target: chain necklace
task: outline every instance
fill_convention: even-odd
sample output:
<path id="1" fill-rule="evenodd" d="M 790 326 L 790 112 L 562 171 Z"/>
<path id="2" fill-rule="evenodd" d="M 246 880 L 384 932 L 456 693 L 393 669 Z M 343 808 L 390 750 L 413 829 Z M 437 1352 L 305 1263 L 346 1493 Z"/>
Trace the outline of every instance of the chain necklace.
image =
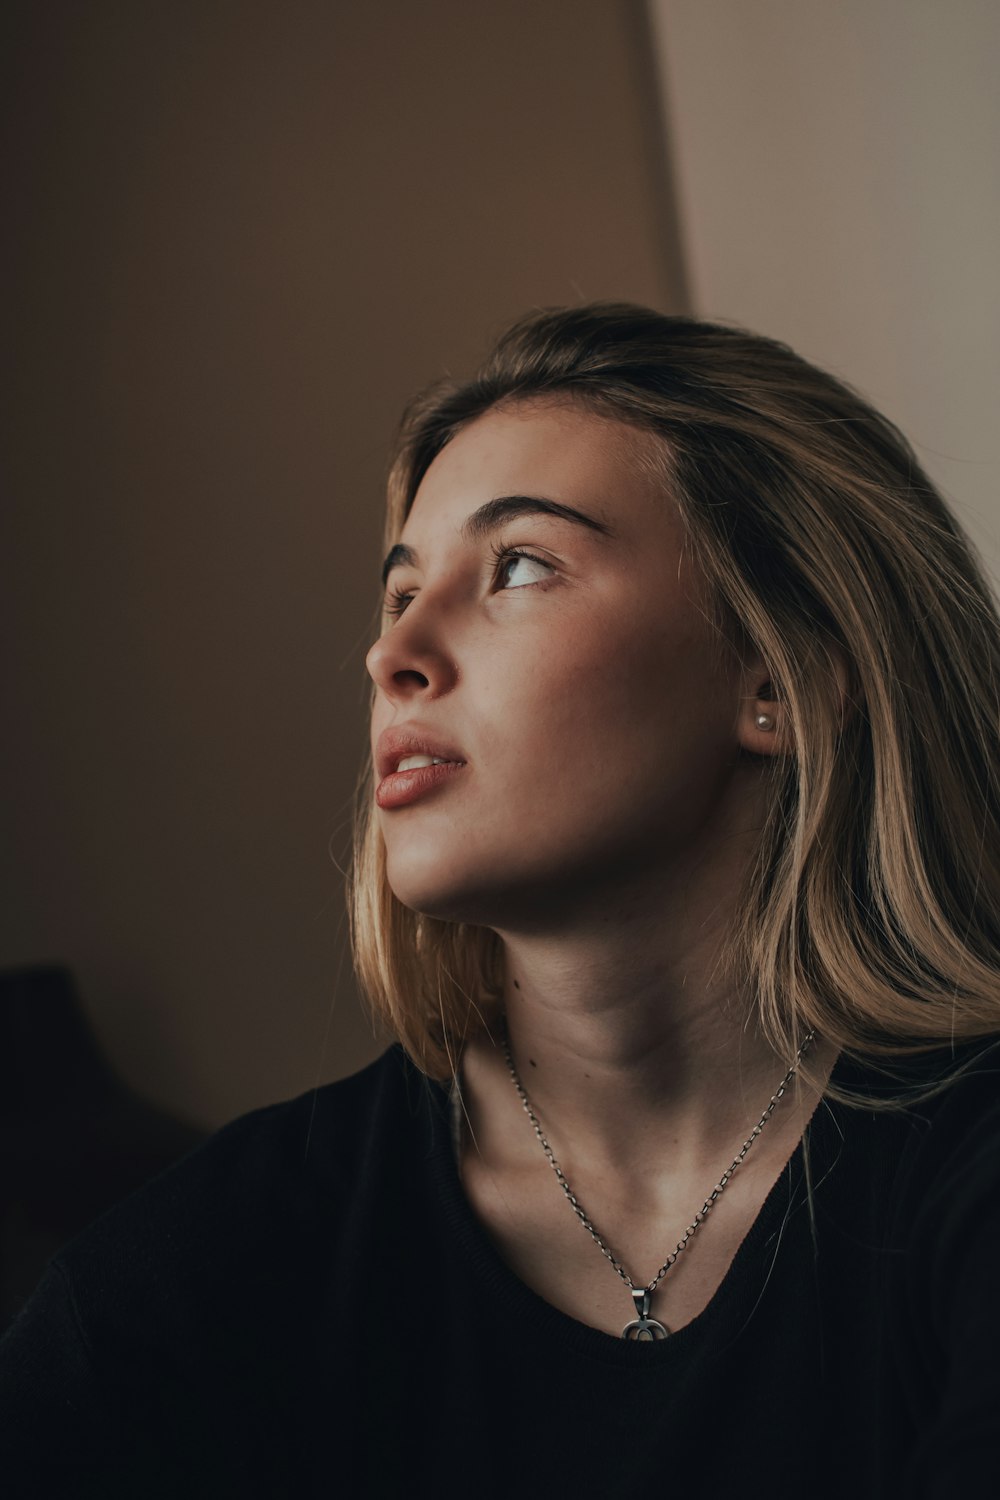
<path id="1" fill-rule="evenodd" d="M 507 1032 L 504 1024 L 502 1043 L 507 1065 L 516 1090 L 547 1158 L 574 1212 L 631 1293 L 636 1315 L 622 1330 L 622 1339 L 633 1341 L 652 1341 L 667 1338 L 672 1330 L 649 1316 L 651 1295 L 700 1227 L 769 1120 L 786 1091 L 815 1035 L 812 1029 L 807 1033 L 792 1063 L 759 1120 L 729 1167 L 722 1175 L 673 1250 L 649 1283 L 641 1288 L 636 1284 L 598 1232 L 572 1190 L 541 1128 L 513 1062 Z"/>

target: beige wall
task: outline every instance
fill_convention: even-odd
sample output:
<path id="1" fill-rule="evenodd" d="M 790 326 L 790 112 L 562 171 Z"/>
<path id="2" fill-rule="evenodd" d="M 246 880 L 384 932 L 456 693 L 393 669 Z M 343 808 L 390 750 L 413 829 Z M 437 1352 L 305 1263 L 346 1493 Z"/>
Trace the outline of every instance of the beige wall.
<path id="1" fill-rule="evenodd" d="M 373 1053 L 344 958 L 341 880 L 326 848 L 344 858 L 354 774 L 364 739 L 363 657 L 374 600 L 383 455 L 405 395 L 446 368 L 465 369 L 504 320 L 535 304 L 627 296 L 674 310 L 684 305 L 640 9 L 624 0 L 399 0 L 378 6 L 313 0 L 92 0 L 88 5 L 13 3 L 4 6 L 3 165 L 11 325 L 5 418 L 0 608 L 5 726 L 0 965 L 62 959 L 76 969 L 99 1037 L 122 1074 L 151 1098 L 207 1125 L 352 1069 Z"/>
<path id="2" fill-rule="evenodd" d="M 781 338 L 858 385 L 906 430 L 932 474 L 950 495 L 996 575 L 1000 578 L 1000 482 L 996 414 L 1000 377 L 1000 174 L 999 6 L 992 0 L 649 0 L 673 135 L 674 160 L 692 299 L 698 313 L 736 320 Z"/>

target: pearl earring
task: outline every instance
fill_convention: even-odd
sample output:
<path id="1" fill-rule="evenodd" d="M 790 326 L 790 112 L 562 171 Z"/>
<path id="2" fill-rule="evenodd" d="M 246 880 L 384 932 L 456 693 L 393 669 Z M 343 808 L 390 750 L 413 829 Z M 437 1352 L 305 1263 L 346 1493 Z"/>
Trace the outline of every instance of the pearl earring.
<path id="1" fill-rule="evenodd" d="M 763 731 L 769 731 L 774 729 L 775 725 L 775 721 L 773 717 L 765 713 L 761 713 L 756 716 L 756 724 L 759 729 Z"/>

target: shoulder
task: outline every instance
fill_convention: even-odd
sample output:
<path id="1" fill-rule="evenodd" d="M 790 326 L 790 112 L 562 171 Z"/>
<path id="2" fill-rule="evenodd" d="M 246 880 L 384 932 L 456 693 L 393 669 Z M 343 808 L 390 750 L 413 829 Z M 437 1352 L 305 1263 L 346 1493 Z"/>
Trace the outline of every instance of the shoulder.
<path id="1" fill-rule="evenodd" d="M 180 1464 L 188 1478 L 154 1493 L 179 1494 L 188 1484 L 191 1455 L 199 1454 L 199 1475 L 244 1449 L 220 1434 L 275 1426 L 297 1370 L 308 1369 L 309 1341 L 322 1318 L 335 1265 L 353 1256 L 363 1264 L 385 1208 L 384 1178 L 404 1172 L 422 1131 L 407 1128 L 434 1090 L 394 1047 L 358 1075 L 240 1117 L 105 1214 L 56 1255 L 30 1301 L 0 1344 L 0 1404 L 10 1420 L 0 1426 L 0 1453 L 6 1474 L 26 1460 L 34 1477 L 56 1466 L 67 1483 L 40 1484 L 39 1493 L 78 1493 L 74 1480 L 87 1464 L 102 1475 L 123 1475 L 134 1458 L 143 1478 L 101 1488 L 100 1494 L 146 1493 L 154 1478 Z M 206 1480 L 196 1493 L 237 1492 Z"/>
<path id="2" fill-rule="evenodd" d="M 386 1164 L 406 1148 L 407 1131 L 401 1126 L 428 1085 L 395 1046 L 359 1074 L 251 1112 L 227 1124 L 186 1156 L 100 1217 L 54 1258 L 53 1266 L 82 1301 L 122 1300 L 129 1287 L 143 1288 L 143 1295 L 160 1293 L 166 1307 L 183 1285 L 199 1284 L 207 1298 L 248 1278 L 275 1271 L 282 1261 L 305 1257 L 321 1231 L 333 1234 L 374 1156 Z"/>
<path id="3" fill-rule="evenodd" d="M 870 1105 L 872 1113 L 903 1121 L 919 1136 L 941 1143 L 974 1128 L 1000 1108 L 1000 1034 L 952 1047 L 938 1047 L 903 1057 L 877 1057 L 873 1055 L 843 1054 L 836 1064 L 831 1082 L 864 1114 Z"/>
<path id="4" fill-rule="evenodd" d="M 991 1234 L 1000 1252 L 1000 1038 L 987 1038 L 955 1049 L 939 1049 L 891 1065 L 866 1058 L 838 1069 L 838 1082 L 857 1098 L 854 1106 L 837 1113 L 853 1149 L 847 1152 L 883 1206 L 888 1244 L 920 1250 L 921 1273 L 926 1279 L 938 1266 L 944 1279 L 954 1275 L 974 1225 L 978 1243 Z"/>
<path id="5" fill-rule="evenodd" d="M 913 1142 L 901 1165 L 900 1191 L 907 1193 L 914 1221 L 926 1243 L 936 1244 L 947 1252 L 948 1274 L 954 1274 L 961 1246 L 974 1225 L 979 1236 L 992 1233 L 996 1250 L 1000 1251 L 1000 1039 L 965 1048 L 957 1057 L 958 1071 L 942 1056 L 942 1073 L 949 1081 L 930 1099 L 913 1107 Z"/>
<path id="6" fill-rule="evenodd" d="M 977 1475 L 987 1472 L 994 1451 L 998 1386 L 995 1352 L 1000 1336 L 1000 1300 L 996 1288 L 996 1267 L 1000 1259 L 1000 1042 L 995 1037 L 957 1051 L 930 1056 L 914 1071 L 913 1085 L 937 1091 L 915 1102 L 895 1120 L 886 1177 L 878 1183 L 888 1216 L 875 1316 L 883 1322 L 886 1420 L 896 1406 L 907 1423 L 906 1458 L 899 1478 L 905 1493 L 972 1493 Z"/>

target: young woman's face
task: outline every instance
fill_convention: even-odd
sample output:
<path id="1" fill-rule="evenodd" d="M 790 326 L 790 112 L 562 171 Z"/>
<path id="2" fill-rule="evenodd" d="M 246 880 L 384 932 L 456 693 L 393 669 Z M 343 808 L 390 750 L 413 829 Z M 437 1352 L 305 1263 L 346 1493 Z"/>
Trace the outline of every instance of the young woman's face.
<path id="1" fill-rule="evenodd" d="M 371 728 L 390 886 L 404 904 L 434 916 L 511 929 L 626 895 L 630 882 L 685 869 L 711 829 L 736 769 L 745 674 L 734 657 L 720 651 L 673 505 L 639 457 L 643 447 L 655 452 L 655 437 L 569 403 L 546 403 L 491 410 L 461 431 L 430 465 L 389 563 L 383 633 L 369 653 L 368 667 L 377 688 Z M 409 756 L 446 761 L 441 767 L 405 769 Z"/>

